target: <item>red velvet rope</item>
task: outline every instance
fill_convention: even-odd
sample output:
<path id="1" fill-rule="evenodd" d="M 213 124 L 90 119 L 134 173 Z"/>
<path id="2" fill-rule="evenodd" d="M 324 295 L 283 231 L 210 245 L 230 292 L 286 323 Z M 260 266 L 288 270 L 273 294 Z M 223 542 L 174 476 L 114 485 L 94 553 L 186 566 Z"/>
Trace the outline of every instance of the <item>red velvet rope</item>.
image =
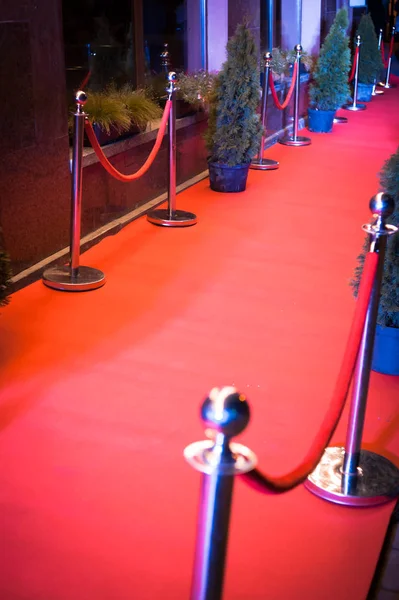
<path id="1" fill-rule="evenodd" d="M 298 71 L 298 61 L 295 61 L 293 71 L 291 84 L 285 100 L 282 105 L 280 104 L 276 91 L 271 71 L 269 71 L 269 82 L 271 91 L 276 107 L 280 110 L 284 110 L 288 105 L 290 101 L 295 87 L 296 79 Z"/>
<path id="2" fill-rule="evenodd" d="M 359 51 L 359 46 L 356 47 L 356 48 L 352 66 L 352 69 L 348 80 L 349 84 L 354 78 L 356 69 L 356 64 L 358 59 Z"/>
<path id="3" fill-rule="evenodd" d="M 388 59 L 392 57 L 394 49 L 394 35 L 391 36 L 390 45 Z"/>
<path id="4" fill-rule="evenodd" d="M 119 172 L 108 160 L 104 154 L 96 137 L 93 129 L 90 123 L 86 118 L 85 123 L 85 130 L 92 146 L 100 162 L 110 175 L 123 182 L 128 182 L 136 180 L 146 173 L 152 164 L 160 148 L 165 132 L 171 108 L 171 99 L 166 102 L 163 116 L 160 125 L 154 146 L 149 156 L 144 164 L 137 172 L 130 175 L 126 175 Z"/>
<path id="5" fill-rule="evenodd" d="M 334 433 L 344 408 L 358 353 L 363 333 L 366 315 L 373 286 L 378 262 L 378 254 L 369 252 L 366 256 L 356 307 L 343 359 L 330 405 L 319 430 L 309 450 L 302 463 L 286 475 L 275 478 L 263 474 L 256 469 L 246 474 L 241 476 L 250 486 L 264 493 L 269 494 L 285 492 L 299 485 L 312 473 L 320 461 Z"/>
<path id="6" fill-rule="evenodd" d="M 87 84 L 90 79 L 91 75 L 91 71 L 89 70 L 87 74 L 83 80 L 78 88 L 78 90 L 84 90 Z"/>
<path id="7" fill-rule="evenodd" d="M 381 52 L 381 56 L 384 68 L 387 68 L 388 64 L 388 62 L 385 58 L 385 50 L 384 45 L 385 44 L 381 43 L 380 52 Z"/>

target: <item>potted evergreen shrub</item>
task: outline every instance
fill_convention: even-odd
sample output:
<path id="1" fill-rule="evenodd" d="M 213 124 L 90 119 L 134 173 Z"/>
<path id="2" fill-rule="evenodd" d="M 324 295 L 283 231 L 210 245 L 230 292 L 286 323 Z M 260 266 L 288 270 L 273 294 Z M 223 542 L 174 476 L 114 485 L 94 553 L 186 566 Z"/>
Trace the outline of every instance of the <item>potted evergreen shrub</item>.
<path id="1" fill-rule="evenodd" d="M 388 236 L 381 290 L 381 294 L 378 311 L 376 333 L 373 356 L 372 369 L 379 372 L 394 375 L 399 375 L 399 233 Z M 380 174 L 380 183 L 382 190 L 391 195 L 395 201 L 394 213 L 389 218 L 389 223 L 399 227 L 399 146 L 397 150 L 386 162 Z M 358 265 L 355 270 L 355 274 L 351 284 L 356 295 L 358 290 L 360 279 L 362 273 L 365 255 L 368 250 L 368 239 L 366 239 L 363 251 L 358 258 Z"/>
<path id="2" fill-rule="evenodd" d="M 350 68 L 350 60 L 349 39 L 346 33 L 348 26 L 348 17 L 346 9 L 342 8 L 338 12 L 321 49 L 313 74 L 313 80 L 310 86 L 309 93 L 310 105 L 308 111 L 308 127 L 311 132 L 332 132 L 333 122 L 336 111 L 350 98 L 350 91 L 348 83 L 348 72 Z"/>
<path id="3" fill-rule="evenodd" d="M 357 32 L 361 37 L 361 42 L 359 59 L 358 92 L 357 99 L 361 101 L 370 101 L 372 97 L 372 91 L 375 80 L 380 76 L 380 73 L 383 68 L 383 64 L 380 51 L 378 48 L 378 41 L 370 14 L 364 14 L 361 18 Z"/>
<path id="4" fill-rule="evenodd" d="M 259 98 L 259 75 L 256 46 L 254 39 L 246 24 L 238 24 L 235 34 L 227 42 L 227 59 L 218 75 L 213 91 L 209 97 L 209 113 L 208 128 L 205 139 L 209 155 L 208 163 L 210 176 L 210 186 L 212 190 L 223 192 L 239 192 L 245 190 L 250 162 L 258 151 L 262 129 L 258 112 Z"/>

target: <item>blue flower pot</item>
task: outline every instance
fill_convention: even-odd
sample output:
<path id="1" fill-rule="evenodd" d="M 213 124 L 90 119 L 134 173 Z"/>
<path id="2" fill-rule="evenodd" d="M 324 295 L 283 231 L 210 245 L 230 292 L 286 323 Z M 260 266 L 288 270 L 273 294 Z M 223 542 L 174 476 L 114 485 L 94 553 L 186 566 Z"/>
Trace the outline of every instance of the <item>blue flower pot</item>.
<path id="1" fill-rule="evenodd" d="M 373 86 L 372 84 L 368 84 L 358 83 L 357 100 L 360 101 L 366 102 L 370 102 L 372 98 L 372 92 Z"/>
<path id="2" fill-rule="evenodd" d="M 383 327 L 377 324 L 374 346 L 372 364 L 372 370 L 389 375 L 399 375 L 399 329 L 390 327 Z"/>
<path id="3" fill-rule="evenodd" d="M 239 165 L 231 167 L 227 165 L 208 161 L 208 163 L 210 182 L 210 188 L 214 191 L 231 193 L 244 191 L 246 189 L 246 185 L 249 168 L 249 164 Z"/>
<path id="4" fill-rule="evenodd" d="M 330 133 L 333 128 L 333 122 L 335 115 L 336 111 L 329 111 L 319 110 L 308 108 L 308 129 L 313 132 L 322 133 Z"/>

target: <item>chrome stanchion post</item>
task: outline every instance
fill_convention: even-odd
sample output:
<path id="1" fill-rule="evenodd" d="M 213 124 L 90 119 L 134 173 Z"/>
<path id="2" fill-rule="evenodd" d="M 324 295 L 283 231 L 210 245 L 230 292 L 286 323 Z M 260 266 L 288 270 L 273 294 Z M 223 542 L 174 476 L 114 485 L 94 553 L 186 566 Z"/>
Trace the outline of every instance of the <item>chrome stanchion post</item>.
<path id="1" fill-rule="evenodd" d="M 193 213 L 176 209 L 176 173 L 177 169 L 176 142 L 176 108 L 177 76 L 175 72 L 169 72 L 168 77 L 169 86 L 166 90 L 168 94 L 168 98 L 171 102 L 168 124 L 168 209 L 157 209 L 152 211 L 147 214 L 147 218 L 150 223 L 163 226 L 182 227 L 191 226 L 197 223 L 197 216 Z"/>
<path id="2" fill-rule="evenodd" d="M 293 135 L 285 137 L 279 140 L 279 143 L 290 146 L 306 146 L 311 144 L 311 139 L 307 137 L 302 136 L 298 136 L 299 107 L 300 91 L 300 60 L 302 51 L 302 47 L 299 43 L 295 46 L 297 69 L 297 73 L 295 87 L 294 107 L 293 130 Z"/>
<path id="3" fill-rule="evenodd" d="M 392 55 L 390 55 L 388 59 L 388 63 L 385 82 L 381 82 L 379 85 L 387 89 L 394 88 L 398 87 L 397 86 L 396 84 L 392 83 L 389 82 L 391 70 L 392 60 Z M 391 40 L 395 35 L 396 29 L 394 26 L 392 29 L 391 36 Z"/>
<path id="4" fill-rule="evenodd" d="M 387 236 L 397 233 L 397 227 L 386 224 L 386 220 L 394 211 L 394 199 L 387 194 L 379 193 L 369 201 L 374 220 L 372 224 L 364 225 L 363 229 L 370 235 L 370 252 L 378 253 L 378 264 L 355 370 L 345 448 L 339 447 L 327 448 L 323 457 L 317 468 L 309 477 L 305 486 L 315 494 L 329 501 L 350 506 L 372 506 L 392 500 L 399 492 L 399 469 L 384 457 L 372 452 L 361 449 L 373 350 L 376 323 Z"/>
<path id="5" fill-rule="evenodd" d="M 375 79 L 374 82 L 372 92 L 372 96 L 381 95 L 385 94 L 384 93 L 384 91 L 380 89 L 377 89 L 377 79 Z M 383 30 L 381 28 L 379 32 L 378 43 L 378 50 L 381 51 L 381 47 L 383 34 Z"/>
<path id="6" fill-rule="evenodd" d="M 366 105 L 357 103 L 358 86 L 358 82 L 359 62 L 360 56 L 361 36 L 357 34 L 356 41 L 356 45 L 359 50 L 356 57 L 355 73 L 354 82 L 353 100 L 352 104 L 345 105 L 343 108 L 346 110 L 355 111 L 360 111 L 366 109 Z"/>
<path id="7" fill-rule="evenodd" d="M 256 456 L 246 446 L 231 442 L 231 438 L 241 433 L 247 426 L 250 416 L 249 406 L 245 397 L 232 387 L 227 387 L 220 389 L 214 388 L 202 405 L 201 416 L 210 439 L 192 444 L 185 449 L 184 454 L 188 463 L 198 471 L 202 472 L 201 492 L 197 528 L 197 537 L 190 600 L 221 600 L 222 596 L 229 527 L 230 514 L 235 476 L 253 470 L 257 462 Z"/>
<path id="8" fill-rule="evenodd" d="M 74 115 L 73 153 L 71 175 L 71 223 L 70 246 L 70 264 L 66 266 L 56 267 L 46 270 L 43 275 L 43 283 L 51 288 L 63 291 L 83 291 L 95 289 L 105 284 L 105 275 L 99 270 L 90 267 L 80 266 L 80 243 L 81 221 L 82 187 L 82 170 L 84 124 L 86 115 L 82 109 L 88 99 L 84 91 L 78 91 L 76 95 L 76 111 Z"/>
<path id="9" fill-rule="evenodd" d="M 263 74 L 262 97 L 261 115 L 262 133 L 257 159 L 252 160 L 250 167 L 251 169 L 260 170 L 273 170 L 279 168 L 279 164 L 277 161 L 263 158 L 266 135 L 267 107 L 269 90 L 269 76 L 271 68 L 272 55 L 269 51 L 264 54 L 264 70 Z"/>

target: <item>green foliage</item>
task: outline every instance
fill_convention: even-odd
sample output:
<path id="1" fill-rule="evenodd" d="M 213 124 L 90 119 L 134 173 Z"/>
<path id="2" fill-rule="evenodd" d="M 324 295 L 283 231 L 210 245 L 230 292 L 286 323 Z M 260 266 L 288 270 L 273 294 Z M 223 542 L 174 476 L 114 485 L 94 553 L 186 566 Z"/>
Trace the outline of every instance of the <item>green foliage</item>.
<path id="1" fill-rule="evenodd" d="M 8 254 L 0 247 L 0 306 L 4 306 L 8 304 L 10 300 L 9 295 L 9 287 L 11 283 L 12 271 L 11 273 L 10 260 Z"/>
<path id="2" fill-rule="evenodd" d="M 130 122 L 140 128 L 145 128 L 148 122 L 158 119 L 162 116 L 162 112 L 159 106 L 152 99 L 148 98 L 143 90 L 134 90 L 130 85 L 125 85 L 119 90 L 112 91 L 112 97 L 120 100 L 127 109 L 130 118 Z"/>
<path id="3" fill-rule="evenodd" d="M 379 305 L 377 321 L 379 325 L 399 328 L 399 233 L 388 236 L 381 290 L 381 296 Z M 399 146 L 397 151 L 386 161 L 380 174 L 380 181 L 381 189 L 391 195 L 395 201 L 395 208 L 394 212 L 388 220 L 389 223 L 399 228 Z M 368 250 L 369 245 L 367 236 L 362 251 L 358 258 L 358 265 L 355 270 L 354 279 L 350 282 L 356 296 L 357 294 L 364 263 L 365 255 Z"/>
<path id="4" fill-rule="evenodd" d="M 348 83 L 348 74 L 350 67 L 350 60 L 349 39 L 346 33 L 348 26 L 348 17 L 346 9 L 342 8 L 337 14 L 321 49 L 313 75 L 313 81 L 310 86 L 309 93 L 311 108 L 326 111 L 332 111 L 336 110 L 344 104 L 350 96 L 350 91 Z"/>
<path id="5" fill-rule="evenodd" d="M 283 50 L 277 47 L 272 49 L 272 57 L 271 66 L 273 74 L 278 77 L 283 78 L 290 77 L 292 67 L 296 58 L 296 52 L 294 49 L 290 50 Z M 303 51 L 301 55 L 301 63 L 307 71 L 311 71 L 314 65 L 314 58 L 305 51 Z"/>
<path id="6" fill-rule="evenodd" d="M 87 91 L 88 99 L 84 109 L 88 116 L 89 122 L 95 123 L 109 134 L 112 126 L 120 133 L 128 130 L 131 125 L 131 119 L 127 108 L 123 101 L 118 97 L 114 91 L 107 90 L 100 92 Z"/>
<path id="7" fill-rule="evenodd" d="M 213 90 L 209 96 L 210 107 L 207 133 L 205 137 L 210 156 L 210 161 L 233 166 L 249 163 L 258 151 L 262 128 L 258 112 L 260 91 L 259 86 L 259 73 L 257 61 L 257 53 L 254 39 L 246 24 L 240 24 L 227 44 L 227 59 L 220 72 Z"/>
<path id="8" fill-rule="evenodd" d="M 383 68 L 383 64 L 380 52 L 378 49 L 378 40 L 375 31 L 374 25 L 370 14 L 363 14 L 360 21 L 356 36 L 357 35 L 361 35 L 361 40 L 359 64 L 359 82 L 365 84 L 374 84 L 375 79 L 379 76 L 380 72 Z"/>
<path id="9" fill-rule="evenodd" d="M 200 70 L 191 74 L 181 73 L 178 76 L 178 85 L 180 97 L 197 109 L 202 108 L 207 108 L 209 104 L 209 99 L 213 92 L 216 81 L 216 74 L 202 70 Z"/>

